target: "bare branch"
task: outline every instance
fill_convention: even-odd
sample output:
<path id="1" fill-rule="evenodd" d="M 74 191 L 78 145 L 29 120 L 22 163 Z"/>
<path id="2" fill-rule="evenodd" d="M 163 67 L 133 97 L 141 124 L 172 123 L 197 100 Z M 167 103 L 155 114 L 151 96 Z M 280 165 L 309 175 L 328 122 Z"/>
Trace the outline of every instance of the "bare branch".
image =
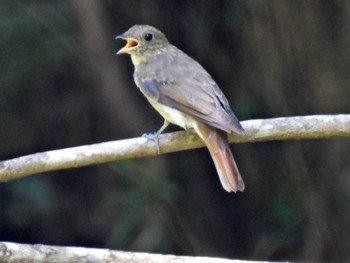
<path id="1" fill-rule="evenodd" d="M 0 262 L 46 262 L 48 263 L 53 262 L 57 263 L 64 262 L 97 262 L 105 263 L 112 262 L 128 262 L 132 263 L 135 262 L 140 263 L 144 262 L 151 263 L 162 262 L 183 263 L 187 262 L 196 263 L 243 263 L 253 262 L 254 261 L 238 260 L 232 260 L 220 258 L 204 257 L 177 256 L 173 255 L 167 255 L 144 253 L 130 252 L 116 251 L 105 249 L 101 249 L 77 247 L 70 247 L 50 246 L 38 244 L 36 245 L 22 244 L 6 242 L 0 242 Z"/>
<path id="2" fill-rule="evenodd" d="M 127 139 L 102 143 L 37 153 L 0 162 L 0 183 L 30 175 L 55 170 L 73 168 L 119 160 L 158 155 L 155 141 L 140 137 L 139 138 Z M 350 114 L 342 115 L 321 115 L 267 119 L 243 121 L 242 124 L 246 132 L 244 136 L 239 136 L 232 134 L 229 137 L 230 142 L 240 143 L 276 140 L 309 139 L 339 137 L 350 137 Z M 159 139 L 161 153 L 167 153 L 203 147 L 205 146 L 195 133 L 183 131 L 159 135 Z"/>

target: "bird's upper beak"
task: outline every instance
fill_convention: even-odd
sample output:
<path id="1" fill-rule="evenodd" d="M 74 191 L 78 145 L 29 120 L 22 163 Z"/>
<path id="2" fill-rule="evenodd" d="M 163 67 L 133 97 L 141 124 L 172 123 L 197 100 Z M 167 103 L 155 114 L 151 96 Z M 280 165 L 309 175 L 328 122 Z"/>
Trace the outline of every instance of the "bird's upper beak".
<path id="1" fill-rule="evenodd" d="M 129 37 L 124 34 L 123 34 L 116 36 L 116 39 L 122 39 L 127 41 L 127 44 L 117 52 L 117 55 L 122 54 L 124 53 L 129 54 L 138 47 L 140 46 L 140 44 L 136 39 Z"/>

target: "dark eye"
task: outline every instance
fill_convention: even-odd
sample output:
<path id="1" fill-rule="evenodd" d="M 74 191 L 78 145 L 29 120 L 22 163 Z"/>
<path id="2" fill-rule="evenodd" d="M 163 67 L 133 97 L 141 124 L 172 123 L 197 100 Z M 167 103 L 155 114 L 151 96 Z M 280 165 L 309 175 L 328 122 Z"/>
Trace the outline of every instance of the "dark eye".
<path id="1" fill-rule="evenodd" d="M 144 39 L 147 41 L 151 41 L 153 37 L 154 36 L 150 33 L 146 33 L 144 36 Z"/>

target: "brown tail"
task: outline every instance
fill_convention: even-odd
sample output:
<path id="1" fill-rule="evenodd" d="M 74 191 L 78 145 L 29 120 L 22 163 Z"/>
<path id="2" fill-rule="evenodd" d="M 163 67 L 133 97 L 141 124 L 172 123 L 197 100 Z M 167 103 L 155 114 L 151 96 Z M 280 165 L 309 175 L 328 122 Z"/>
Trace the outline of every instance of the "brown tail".
<path id="1" fill-rule="evenodd" d="M 195 129 L 199 135 L 204 141 L 209 150 L 215 165 L 222 185 L 224 189 L 228 192 L 232 192 L 243 191 L 245 187 L 244 183 L 236 164 L 229 146 L 227 135 L 225 132 L 209 126 L 202 123 L 197 123 Z"/>

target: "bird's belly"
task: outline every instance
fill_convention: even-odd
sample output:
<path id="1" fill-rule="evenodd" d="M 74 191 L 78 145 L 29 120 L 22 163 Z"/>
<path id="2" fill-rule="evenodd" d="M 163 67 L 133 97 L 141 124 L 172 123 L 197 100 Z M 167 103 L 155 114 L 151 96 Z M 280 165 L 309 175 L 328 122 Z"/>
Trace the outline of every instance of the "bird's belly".
<path id="1" fill-rule="evenodd" d="M 185 129 L 195 128 L 194 127 L 195 120 L 191 116 L 180 111 L 176 109 L 163 105 L 159 103 L 150 101 L 151 105 L 161 114 L 164 119 L 171 123 L 179 126 Z"/>

